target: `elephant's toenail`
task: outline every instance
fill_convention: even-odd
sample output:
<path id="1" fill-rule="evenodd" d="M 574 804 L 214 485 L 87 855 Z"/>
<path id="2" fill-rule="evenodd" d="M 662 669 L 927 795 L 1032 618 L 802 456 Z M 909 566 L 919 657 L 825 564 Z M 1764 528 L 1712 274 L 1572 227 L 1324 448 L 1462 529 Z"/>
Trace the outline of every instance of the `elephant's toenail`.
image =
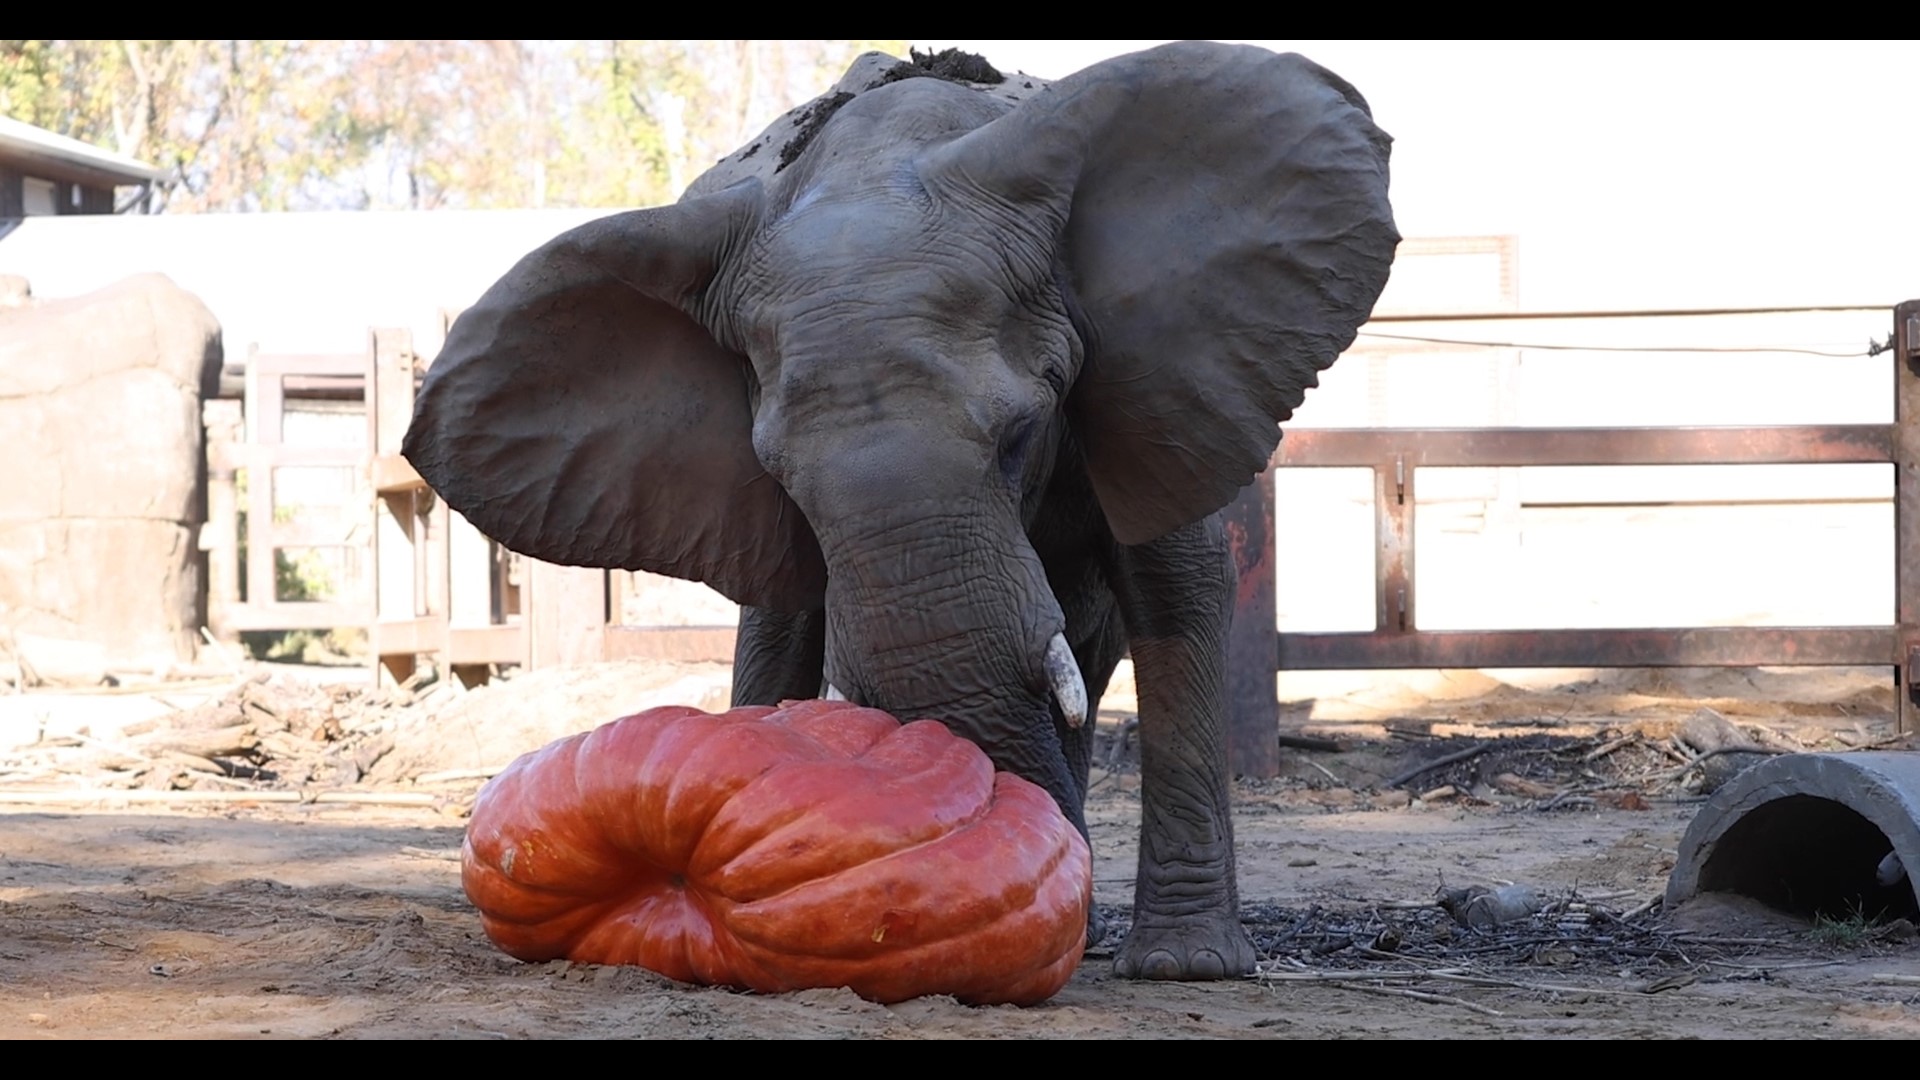
<path id="1" fill-rule="evenodd" d="M 1174 956 L 1166 950 L 1154 950 L 1142 961 L 1141 976 L 1146 979 L 1161 980 L 1172 980 L 1180 978 L 1180 967 Z"/>
<path id="2" fill-rule="evenodd" d="M 1212 949 L 1200 949 L 1193 955 L 1190 966 L 1189 978 L 1207 980 L 1214 980 L 1224 978 L 1226 973 L 1226 965 L 1222 956 Z"/>

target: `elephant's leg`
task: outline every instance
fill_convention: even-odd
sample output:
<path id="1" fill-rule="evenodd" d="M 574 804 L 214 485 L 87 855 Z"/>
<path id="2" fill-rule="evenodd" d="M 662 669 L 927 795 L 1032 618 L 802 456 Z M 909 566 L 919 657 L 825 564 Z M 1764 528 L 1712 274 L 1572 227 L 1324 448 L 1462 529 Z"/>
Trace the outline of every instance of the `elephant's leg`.
<path id="1" fill-rule="evenodd" d="M 1143 809 L 1133 929 L 1114 959 L 1117 974 L 1134 978 L 1199 980 L 1238 976 L 1252 971 L 1256 952 L 1239 921 L 1224 726 L 1224 647 L 1236 576 L 1217 515 L 1149 543 L 1118 551 L 1116 585 L 1129 637 L 1139 695 Z"/>
<path id="2" fill-rule="evenodd" d="M 812 699 L 821 695 L 826 623 L 824 610 L 790 614 L 746 606 L 741 607 L 733 670 L 732 705 L 774 705 L 785 699 Z"/>

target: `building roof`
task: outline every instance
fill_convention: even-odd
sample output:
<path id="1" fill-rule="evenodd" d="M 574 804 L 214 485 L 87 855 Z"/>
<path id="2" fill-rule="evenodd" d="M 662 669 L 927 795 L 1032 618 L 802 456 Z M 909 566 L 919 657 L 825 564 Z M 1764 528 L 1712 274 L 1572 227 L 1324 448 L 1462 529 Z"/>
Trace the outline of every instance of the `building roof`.
<path id="1" fill-rule="evenodd" d="M 78 296 L 138 273 L 161 272 L 208 304 L 222 325 L 227 358 L 239 364 L 256 342 L 263 353 L 354 353 L 366 349 L 368 327 L 408 327 L 422 356 L 433 356 L 440 346 L 439 310 L 464 310 L 529 252 L 568 230 L 626 207 L 576 209 L 241 213 L 85 214 L 30 216 L 9 228 L 0 223 L 0 275 L 23 275 L 41 299 Z"/>
<path id="2" fill-rule="evenodd" d="M 153 181 L 164 175 L 162 170 L 133 158 L 0 115 L 0 164 L 23 168 L 32 175 L 95 186 L 131 185 Z"/>

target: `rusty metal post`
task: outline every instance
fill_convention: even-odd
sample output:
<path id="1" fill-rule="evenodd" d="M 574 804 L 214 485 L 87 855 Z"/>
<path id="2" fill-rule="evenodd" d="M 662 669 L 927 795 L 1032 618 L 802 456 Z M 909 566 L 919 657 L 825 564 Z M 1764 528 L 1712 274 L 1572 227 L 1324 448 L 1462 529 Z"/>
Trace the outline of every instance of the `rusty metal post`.
<path id="1" fill-rule="evenodd" d="M 1238 579 L 1231 624 L 1226 644 L 1226 709 L 1229 768 L 1233 775 L 1263 778 L 1276 776 L 1279 770 L 1278 737 L 1279 710 L 1276 686 L 1278 651 L 1275 602 L 1274 472 L 1271 465 L 1223 511 L 1223 521 Z"/>
<path id="2" fill-rule="evenodd" d="M 1894 424 L 1896 565 L 1896 617 L 1899 643 L 1893 661 L 1896 666 L 1896 730 L 1903 733 L 1914 730 L 1920 707 L 1914 696 L 1920 688 L 1920 595 L 1920 301 L 1907 301 L 1894 308 L 1895 419 Z"/>
<path id="3" fill-rule="evenodd" d="M 1414 613 L 1414 465 L 1407 454 L 1397 453 L 1390 459 L 1374 464 L 1376 533 L 1376 631 L 1384 633 L 1411 633 L 1417 628 Z"/>

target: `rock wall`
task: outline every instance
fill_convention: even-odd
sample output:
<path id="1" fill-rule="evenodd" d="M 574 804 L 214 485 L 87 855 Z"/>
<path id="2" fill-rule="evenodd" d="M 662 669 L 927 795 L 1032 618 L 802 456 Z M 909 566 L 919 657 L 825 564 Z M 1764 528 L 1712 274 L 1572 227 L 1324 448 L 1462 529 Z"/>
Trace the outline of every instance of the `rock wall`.
<path id="1" fill-rule="evenodd" d="M 219 323 L 205 305 L 161 275 L 141 275 L 77 298 L 0 308 L 0 631 L 0 646 L 22 655 L 43 679 L 95 678 L 108 668 L 159 668 L 193 659 L 204 609 L 203 560 L 197 542 L 205 501 L 202 399 L 216 388 L 221 360 Z M 12 667 L 17 658 L 0 652 L 0 662 Z"/>

